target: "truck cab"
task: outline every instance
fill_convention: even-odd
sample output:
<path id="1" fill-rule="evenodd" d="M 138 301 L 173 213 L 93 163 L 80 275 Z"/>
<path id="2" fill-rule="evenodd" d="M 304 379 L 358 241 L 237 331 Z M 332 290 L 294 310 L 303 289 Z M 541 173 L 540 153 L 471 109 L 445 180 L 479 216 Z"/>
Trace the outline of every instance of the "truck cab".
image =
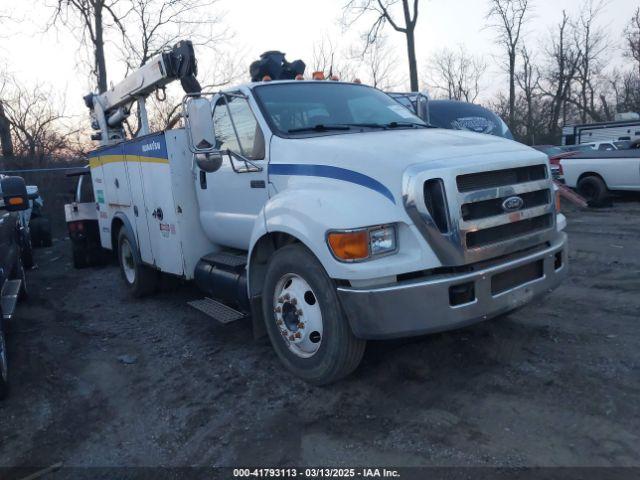
<path id="1" fill-rule="evenodd" d="M 256 334 L 266 332 L 286 369 L 317 385 L 337 380 L 357 368 L 367 340 L 403 337 L 453 329 L 509 312 L 557 287 L 567 272 L 566 236 L 561 230 L 547 157 L 539 152 L 501 137 L 433 128 L 383 92 L 368 86 L 343 82 L 294 80 L 249 83 L 211 96 L 199 93 L 185 97 L 185 128 L 154 134 L 97 151 L 91 161 L 103 246 L 117 251 L 125 280 L 136 294 L 152 292 L 158 270 L 193 279 L 214 303 L 200 309 L 225 317 L 227 309 L 251 316 Z"/>

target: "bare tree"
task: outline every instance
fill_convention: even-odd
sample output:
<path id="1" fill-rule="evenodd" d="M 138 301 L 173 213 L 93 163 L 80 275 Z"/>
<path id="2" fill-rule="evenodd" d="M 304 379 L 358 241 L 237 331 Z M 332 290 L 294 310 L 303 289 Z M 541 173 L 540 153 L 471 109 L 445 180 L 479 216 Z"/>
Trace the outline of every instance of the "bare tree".
<path id="1" fill-rule="evenodd" d="M 435 54 L 429 64 L 430 79 L 426 82 L 432 89 L 442 92 L 448 99 L 461 100 L 473 103 L 477 98 L 481 90 L 481 82 L 486 66 L 482 59 L 473 56 L 466 53 L 462 46 L 456 51 L 445 49 Z"/>
<path id="2" fill-rule="evenodd" d="M 6 113 L 4 105 L 6 101 L 5 97 L 7 94 L 7 79 L 4 74 L 0 79 L 0 145 L 1 149 L 0 152 L 5 157 L 12 157 L 14 153 L 13 143 L 11 133 L 11 125 Z"/>
<path id="3" fill-rule="evenodd" d="M 377 42 L 384 28 L 387 23 L 396 31 L 405 35 L 409 68 L 410 87 L 413 92 L 419 90 L 415 42 L 415 29 L 417 24 L 419 0 L 349 0 L 344 7 L 343 23 L 347 26 L 351 26 L 356 22 L 366 16 L 373 16 L 373 21 L 365 36 L 365 49 Z M 401 7 L 401 15 L 394 11 L 396 6 Z M 402 17 L 402 21 L 398 21 L 398 17 Z"/>
<path id="4" fill-rule="evenodd" d="M 596 105 L 597 95 L 594 86 L 597 77 L 600 73 L 602 68 L 601 58 L 606 52 L 609 47 L 608 40 L 604 30 L 596 27 L 595 22 L 606 5 L 605 1 L 600 0 L 596 3 L 592 0 L 586 0 L 578 20 L 574 26 L 574 33 L 576 48 L 580 58 L 576 78 L 579 88 L 577 100 L 568 99 L 579 109 L 582 123 L 586 123 L 589 116 L 596 121 L 601 121 L 603 118 Z"/>
<path id="5" fill-rule="evenodd" d="M 70 138 L 79 131 L 68 124 L 69 118 L 64 115 L 64 102 L 56 102 L 53 90 L 40 84 L 33 86 L 25 86 L 23 82 L 12 79 L 10 83 L 10 91 L 5 107 L 6 116 L 10 123 L 16 155 L 27 156 L 40 161 L 66 149 Z"/>
<path id="6" fill-rule="evenodd" d="M 637 72 L 640 78 L 640 6 L 635 11 L 633 16 L 625 29 L 624 36 L 629 50 L 625 53 L 636 62 Z"/>
<path id="7" fill-rule="evenodd" d="M 127 12 L 119 12 L 118 10 L 122 3 L 121 0 L 57 0 L 54 9 L 54 13 L 50 23 L 54 25 L 61 24 L 80 36 L 81 43 L 89 47 L 92 54 L 93 62 L 92 72 L 96 79 L 98 91 L 101 93 L 107 91 L 107 72 L 105 52 L 105 33 L 107 29 L 118 25 L 121 30 L 121 21 Z"/>
<path id="8" fill-rule="evenodd" d="M 578 71 L 580 60 L 580 55 L 571 39 L 571 25 L 568 15 L 563 11 L 561 20 L 551 38 L 551 45 L 546 49 L 546 53 L 551 62 L 545 75 L 545 86 L 542 91 L 552 103 L 549 118 L 549 134 L 555 137 L 559 135 L 559 123 L 561 116 L 566 117 L 566 107 L 571 95 L 571 88 Z"/>
<path id="9" fill-rule="evenodd" d="M 380 36 L 377 42 L 369 47 L 362 56 L 361 61 L 362 68 L 366 74 L 366 77 L 371 85 L 382 90 L 391 90 L 396 84 L 394 72 L 395 68 L 395 56 L 390 48 L 386 37 Z"/>
<path id="10" fill-rule="evenodd" d="M 509 126 L 513 126 L 515 121 L 516 83 L 516 59 L 526 17 L 529 7 L 529 0 L 490 0 L 490 8 L 486 18 L 494 22 L 492 26 L 498 33 L 497 43 L 505 48 L 508 57 L 507 64 L 507 69 L 509 77 L 509 109 L 508 120 Z"/>
<path id="11" fill-rule="evenodd" d="M 535 107 L 534 103 L 536 98 L 540 80 L 540 73 L 525 45 L 523 46 L 520 55 L 522 59 L 522 69 L 516 73 L 516 78 L 518 85 L 522 91 L 523 96 L 526 107 L 526 133 L 527 141 L 531 144 L 535 144 L 534 111 Z"/>
<path id="12" fill-rule="evenodd" d="M 354 79 L 356 75 L 356 70 L 353 60 L 353 56 L 348 54 L 342 54 L 338 52 L 330 38 L 325 37 L 314 43 L 313 47 L 312 62 L 312 71 L 323 72 L 326 78 L 333 76 L 349 81 Z"/>
<path id="13" fill-rule="evenodd" d="M 227 29 L 221 26 L 223 17 L 217 7 L 219 0 L 125 0 L 127 11 L 118 24 L 122 38 L 121 53 L 128 69 L 134 69 L 144 64 L 151 58 L 181 39 L 188 38 L 196 45 L 209 47 L 215 49 L 219 43 L 227 39 Z"/>

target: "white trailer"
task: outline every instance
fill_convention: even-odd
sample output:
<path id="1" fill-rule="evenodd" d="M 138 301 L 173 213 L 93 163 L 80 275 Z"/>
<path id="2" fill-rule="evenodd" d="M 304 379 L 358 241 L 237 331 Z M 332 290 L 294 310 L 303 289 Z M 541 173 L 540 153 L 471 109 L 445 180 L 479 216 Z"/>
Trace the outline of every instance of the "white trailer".
<path id="1" fill-rule="evenodd" d="M 576 145 L 601 142 L 611 142 L 623 140 L 634 141 L 640 139 L 640 120 L 636 119 L 630 120 L 606 122 L 601 122 L 585 124 L 568 125 L 563 127 L 562 132 L 562 145 Z"/>
<path id="2" fill-rule="evenodd" d="M 210 95 L 191 88 L 184 100 L 185 127 L 122 141 L 116 112 L 124 106 L 122 100 L 112 107 L 106 95 L 89 98 L 98 125 L 106 126 L 97 134 L 103 145 L 91 154 L 90 164 L 97 205 L 102 247 L 116 251 L 125 282 L 136 296 L 153 292 L 159 271 L 194 281 L 208 296 L 193 305 L 223 322 L 251 316 L 255 335 L 267 333 L 281 361 L 294 374 L 317 385 L 337 380 L 357 368 L 367 340 L 402 337 L 452 329 L 504 314 L 548 293 L 564 279 L 568 270 L 564 218 L 557 210 L 547 156 L 515 142 L 486 135 L 432 128 L 381 91 L 368 86 L 341 82 L 284 80 L 270 74 L 274 81 L 249 83 Z M 184 85 L 194 87 L 194 69 L 179 73 Z M 141 86 L 147 92 L 168 79 L 163 77 Z M 128 102 L 145 100 L 133 91 Z M 173 63 L 172 51 L 161 62 Z"/>

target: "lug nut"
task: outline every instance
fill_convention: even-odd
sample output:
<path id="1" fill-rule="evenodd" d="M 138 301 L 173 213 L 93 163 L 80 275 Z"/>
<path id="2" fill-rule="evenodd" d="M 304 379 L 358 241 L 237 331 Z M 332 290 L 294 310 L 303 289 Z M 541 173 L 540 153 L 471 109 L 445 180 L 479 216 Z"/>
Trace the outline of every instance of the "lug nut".
<path id="1" fill-rule="evenodd" d="M 301 334 L 298 332 L 296 332 L 294 336 L 298 339 L 301 338 Z"/>
<path id="2" fill-rule="evenodd" d="M 278 303 L 282 303 L 284 302 L 284 298 L 282 296 L 278 298 Z"/>
<path id="3" fill-rule="evenodd" d="M 288 293 L 284 295 L 284 300 L 288 300 L 287 301 L 290 299 L 290 295 Z"/>
<path id="4" fill-rule="evenodd" d="M 283 324 L 283 321 L 281 320 L 277 320 L 276 323 L 279 327 L 280 326 Z"/>
<path id="5" fill-rule="evenodd" d="M 297 325 L 297 328 L 300 329 L 304 329 L 305 325 L 303 322 L 299 322 Z"/>
<path id="6" fill-rule="evenodd" d="M 282 311 L 280 306 L 276 306 L 274 309 L 275 314 L 276 313 L 280 313 Z"/>
<path id="7" fill-rule="evenodd" d="M 296 298 L 292 298 L 290 301 L 291 305 L 295 306 L 296 304 L 297 306 L 297 300 Z"/>

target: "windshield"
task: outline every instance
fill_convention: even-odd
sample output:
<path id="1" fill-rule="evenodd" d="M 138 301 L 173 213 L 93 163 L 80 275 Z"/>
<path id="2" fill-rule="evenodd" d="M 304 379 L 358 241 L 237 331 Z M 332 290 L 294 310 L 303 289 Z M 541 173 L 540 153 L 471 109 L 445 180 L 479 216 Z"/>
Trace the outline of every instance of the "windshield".
<path id="1" fill-rule="evenodd" d="M 429 105 L 429 118 L 431 125 L 447 129 L 466 130 L 478 133 L 485 133 L 509 139 L 513 139 L 513 135 L 504 121 L 498 115 L 483 107 L 465 102 L 449 101 L 431 101 Z"/>
<path id="2" fill-rule="evenodd" d="M 365 129 L 388 128 L 410 128 L 427 127 L 423 121 L 384 93 L 373 88 L 362 85 L 328 82 L 303 81 L 295 83 L 277 83 L 261 85 L 254 89 L 255 94 L 271 127 L 280 135 L 305 134 L 329 134 L 348 133 Z"/>

